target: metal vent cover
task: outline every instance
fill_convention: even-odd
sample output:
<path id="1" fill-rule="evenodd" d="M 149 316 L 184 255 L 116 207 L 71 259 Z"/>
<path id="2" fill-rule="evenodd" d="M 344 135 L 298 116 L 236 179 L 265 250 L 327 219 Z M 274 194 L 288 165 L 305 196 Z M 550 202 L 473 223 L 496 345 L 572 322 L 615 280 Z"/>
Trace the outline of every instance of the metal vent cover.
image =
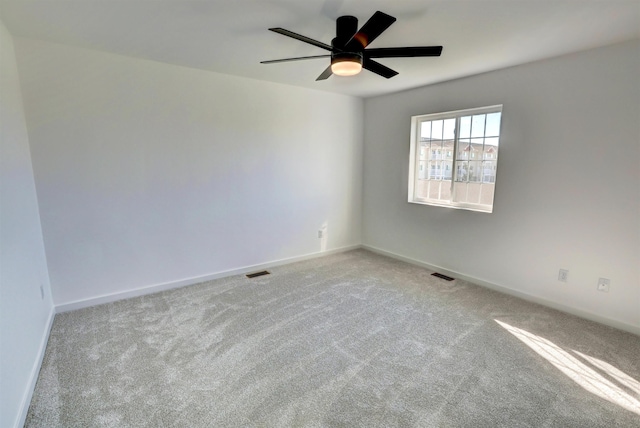
<path id="1" fill-rule="evenodd" d="M 253 278 L 270 274 L 271 273 L 265 270 L 264 271 L 254 272 L 255 273 L 246 274 L 246 277 L 249 278 Z"/>
<path id="2" fill-rule="evenodd" d="M 447 281 L 452 281 L 455 279 L 453 278 L 440 273 L 435 272 L 430 275 L 443 279 Z"/>

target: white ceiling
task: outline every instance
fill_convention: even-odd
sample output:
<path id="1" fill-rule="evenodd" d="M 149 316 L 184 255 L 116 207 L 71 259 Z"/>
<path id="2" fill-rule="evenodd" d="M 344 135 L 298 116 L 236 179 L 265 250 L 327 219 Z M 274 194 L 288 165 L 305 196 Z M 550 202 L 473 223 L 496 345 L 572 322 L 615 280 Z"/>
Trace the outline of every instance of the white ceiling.
<path id="1" fill-rule="evenodd" d="M 363 97 L 375 96 L 628 40 L 640 37 L 640 0 L 446 0 L 169 0 L 0 0 L 0 17 L 14 36 L 33 38 L 240 76 Z M 403 58 L 379 59 L 381 63 L 398 71 L 399 75 L 388 80 L 367 71 L 350 78 L 332 76 L 327 81 L 316 82 L 315 78 L 329 65 L 327 58 L 267 65 L 259 64 L 261 60 L 325 54 L 321 49 L 266 30 L 270 27 L 282 27 L 328 44 L 335 35 L 335 19 L 342 15 L 355 15 L 363 24 L 377 9 L 393 16 L 398 20 L 374 42 L 370 47 L 444 45 L 443 55 L 438 58 Z"/>

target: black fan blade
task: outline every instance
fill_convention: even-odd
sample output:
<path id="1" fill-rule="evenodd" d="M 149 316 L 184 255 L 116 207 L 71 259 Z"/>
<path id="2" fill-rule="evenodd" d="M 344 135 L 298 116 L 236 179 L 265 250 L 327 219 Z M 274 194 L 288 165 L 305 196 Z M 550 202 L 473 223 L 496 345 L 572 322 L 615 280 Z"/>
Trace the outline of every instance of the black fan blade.
<path id="1" fill-rule="evenodd" d="M 396 18 L 379 11 L 377 11 L 352 38 L 346 45 L 346 51 L 355 50 L 359 51 L 367 46 L 391 25 L 396 21 Z"/>
<path id="2" fill-rule="evenodd" d="M 366 58 L 363 62 L 363 68 L 364 68 L 370 71 L 388 79 L 398 74 L 399 73 L 375 61 Z"/>
<path id="3" fill-rule="evenodd" d="M 311 59 L 322 58 L 327 58 L 332 56 L 330 55 L 318 55 L 316 56 L 312 56 L 298 57 L 281 59 L 273 60 L 262 61 L 259 63 L 264 64 L 269 64 L 285 62 Z"/>
<path id="4" fill-rule="evenodd" d="M 331 66 L 328 66 L 323 72 L 321 75 L 320 74 L 316 80 L 316 81 L 325 80 L 330 77 L 333 73 L 332 74 Z"/>
<path id="5" fill-rule="evenodd" d="M 365 58 L 378 58 L 401 57 L 423 57 L 440 56 L 443 48 L 442 46 L 430 46 L 426 47 L 412 47 L 380 48 L 368 49 L 364 51 Z"/>
<path id="6" fill-rule="evenodd" d="M 290 31 L 282 28 L 269 28 L 269 30 L 307 43 L 321 48 L 327 50 L 332 51 L 332 47 L 326 44 L 307 37 Z"/>

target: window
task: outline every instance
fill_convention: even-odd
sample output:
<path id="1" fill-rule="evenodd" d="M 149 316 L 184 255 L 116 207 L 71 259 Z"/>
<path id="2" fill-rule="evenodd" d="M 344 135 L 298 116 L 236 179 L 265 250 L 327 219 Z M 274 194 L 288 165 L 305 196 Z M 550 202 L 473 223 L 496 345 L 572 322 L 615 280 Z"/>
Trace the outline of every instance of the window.
<path id="1" fill-rule="evenodd" d="M 412 117 L 408 202 L 488 212 L 492 212 L 495 188 L 502 108 L 498 106 L 442 113 L 416 116 Z"/>

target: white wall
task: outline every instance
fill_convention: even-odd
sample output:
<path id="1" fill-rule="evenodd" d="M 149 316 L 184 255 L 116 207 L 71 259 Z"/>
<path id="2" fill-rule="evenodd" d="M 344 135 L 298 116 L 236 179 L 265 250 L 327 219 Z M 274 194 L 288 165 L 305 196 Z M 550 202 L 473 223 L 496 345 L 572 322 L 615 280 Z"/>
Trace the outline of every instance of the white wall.
<path id="1" fill-rule="evenodd" d="M 35 187 L 27 132 L 12 37 L 0 21 L 0 427 L 22 426 L 37 376 L 53 315 L 53 309 Z M 41 298 L 40 285 L 46 294 Z"/>
<path id="2" fill-rule="evenodd" d="M 640 332 L 640 42 L 635 41 L 381 97 L 366 99 L 365 106 L 363 241 L 365 245 L 455 272 L 554 303 L 558 306 Z M 411 116 L 490 105 L 504 104 L 494 212 L 490 214 L 411 204 L 407 203 L 407 182 Z M 599 276 L 611 279 L 610 293 L 597 292 L 596 287 Z M 569 269 L 569 283 L 557 282 L 558 268 Z"/>
<path id="3" fill-rule="evenodd" d="M 363 103 L 361 99 L 234 77 L 160 63 L 42 42 L 16 38 L 16 47 L 52 286 L 55 305 L 64 305 L 105 295 L 124 295 L 139 288 L 183 281 L 258 264 L 357 245 L 361 243 L 362 159 L 362 131 Z M 322 247 L 316 231 L 326 223 L 328 238 Z"/>

